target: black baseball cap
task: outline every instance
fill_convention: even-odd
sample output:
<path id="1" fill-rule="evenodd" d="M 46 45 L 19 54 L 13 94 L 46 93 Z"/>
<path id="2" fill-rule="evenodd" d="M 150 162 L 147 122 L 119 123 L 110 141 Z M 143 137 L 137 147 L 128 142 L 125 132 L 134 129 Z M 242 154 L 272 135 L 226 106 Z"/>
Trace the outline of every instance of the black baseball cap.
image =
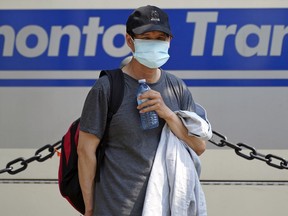
<path id="1" fill-rule="evenodd" d="M 159 8 L 155 6 L 148 5 L 146 6 L 140 7 L 135 10 L 134 11 L 128 18 L 127 22 L 126 23 L 126 32 L 131 35 L 138 34 L 142 34 L 146 32 L 155 31 L 160 31 L 172 36 L 169 23 L 168 16 L 164 11 Z"/>

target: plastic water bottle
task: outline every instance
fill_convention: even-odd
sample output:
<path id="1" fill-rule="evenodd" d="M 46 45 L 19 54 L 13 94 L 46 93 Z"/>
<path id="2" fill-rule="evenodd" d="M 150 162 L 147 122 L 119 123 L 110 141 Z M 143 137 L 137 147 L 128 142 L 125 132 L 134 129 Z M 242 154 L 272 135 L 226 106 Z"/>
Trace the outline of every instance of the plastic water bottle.
<path id="1" fill-rule="evenodd" d="M 159 126 L 159 121 L 157 113 L 154 111 L 150 111 L 145 113 L 140 113 L 141 124 L 143 129 L 145 130 L 155 128 Z M 147 100 L 138 100 L 138 97 L 143 93 L 151 89 L 150 88 L 146 83 L 146 80 L 144 79 L 142 79 L 138 81 L 139 85 L 137 93 L 137 101 L 138 105 L 139 105 Z"/>

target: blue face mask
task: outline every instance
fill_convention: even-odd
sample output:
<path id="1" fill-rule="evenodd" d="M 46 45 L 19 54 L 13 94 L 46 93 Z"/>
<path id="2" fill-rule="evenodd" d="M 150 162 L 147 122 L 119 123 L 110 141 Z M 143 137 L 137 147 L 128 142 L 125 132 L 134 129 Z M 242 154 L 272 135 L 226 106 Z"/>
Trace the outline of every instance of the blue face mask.
<path id="1" fill-rule="evenodd" d="M 144 65 L 150 68 L 158 68 L 165 64 L 168 60 L 170 56 L 169 57 L 168 50 L 171 42 L 158 40 L 153 40 L 135 39 L 134 42 L 135 51 L 133 54 L 134 58 L 139 62 Z"/>

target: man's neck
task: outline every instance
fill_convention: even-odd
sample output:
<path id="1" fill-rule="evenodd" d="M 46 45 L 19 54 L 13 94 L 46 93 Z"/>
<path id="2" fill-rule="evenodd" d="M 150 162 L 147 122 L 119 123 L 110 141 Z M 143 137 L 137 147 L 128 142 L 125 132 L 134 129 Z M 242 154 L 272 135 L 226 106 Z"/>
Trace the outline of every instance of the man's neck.
<path id="1" fill-rule="evenodd" d="M 130 63 L 123 67 L 123 72 L 127 74 L 133 78 L 137 80 L 144 79 L 146 79 L 146 82 L 149 83 L 155 83 L 160 79 L 161 75 L 161 70 L 157 68 L 154 69 L 148 68 L 138 62 L 137 60 L 133 59 L 132 59 Z"/>

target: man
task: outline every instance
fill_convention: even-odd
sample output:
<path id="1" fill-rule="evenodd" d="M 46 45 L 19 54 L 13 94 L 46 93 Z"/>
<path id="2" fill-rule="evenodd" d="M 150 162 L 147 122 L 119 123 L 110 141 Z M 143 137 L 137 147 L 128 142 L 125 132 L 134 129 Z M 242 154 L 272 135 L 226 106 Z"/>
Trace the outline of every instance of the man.
<path id="1" fill-rule="evenodd" d="M 90 91 L 86 99 L 81 118 L 78 151 L 79 159 L 78 166 L 80 183 L 84 199 L 86 211 L 85 216 L 98 215 L 114 216 L 125 215 L 141 215 L 147 184 L 163 126 L 166 122 L 173 133 L 182 140 L 200 156 L 204 151 L 206 146 L 205 141 L 193 136 L 188 136 L 187 130 L 173 111 L 184 110 L 192 111 L 196 108 L 191 94 L 182 80 L 164 71 L 160 68 L 169 58 L 168 51 L 172 35 L 167 14 L 156 6 L 146 6 L 136 9 L 129 17 L 126 24 L 126 42 L 133 53 L 133 59 L 122 68 L 125 82 L 124 97 L 121 105 L 110 124 L 109 139 L 105 152 L 104 165 L 101 169 L 100 182 L 94 183 L 96 168 L 96 158 L 95 153 L 105 128 L 109 95 L 109 79 L 105 76 L 100 78 Z M 147 112 L 155 109 L 160 120 L 158 128 L 147 130 L 141 129 L 139 112 Z M 141 95 L 139 99 L 150 99 L 138 106 L 136 102 L 136 95 L 139 79 L 145 79 L 152 90 L 148 91 Z"/>

